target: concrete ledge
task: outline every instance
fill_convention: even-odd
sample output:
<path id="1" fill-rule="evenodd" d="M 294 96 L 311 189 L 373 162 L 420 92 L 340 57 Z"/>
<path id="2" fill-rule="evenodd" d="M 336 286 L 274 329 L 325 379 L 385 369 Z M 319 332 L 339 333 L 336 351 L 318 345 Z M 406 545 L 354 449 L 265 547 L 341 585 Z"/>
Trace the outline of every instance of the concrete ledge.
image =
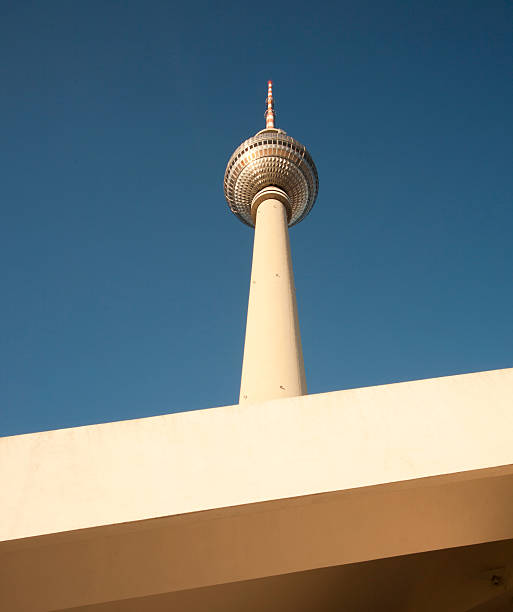
<path id="1" fill-rule="evenodd" d="M 62 609 L 302 570 L 504 539 L 513 538 L 513 369 L 508 369 L 273 401 L 256 405 L 236 406 L 0 439 L 0 459 L 3 502 L 0 514 L 2 567 L 0 588 L 2 608 L 14 611 Z"/>

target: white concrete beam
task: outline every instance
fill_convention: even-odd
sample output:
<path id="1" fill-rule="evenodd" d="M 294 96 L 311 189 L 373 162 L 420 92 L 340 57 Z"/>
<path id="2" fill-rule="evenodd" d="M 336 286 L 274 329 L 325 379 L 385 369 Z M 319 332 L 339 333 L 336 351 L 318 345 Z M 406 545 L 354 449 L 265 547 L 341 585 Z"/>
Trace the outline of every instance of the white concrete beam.
<path id="1" fill-rule="evenodd" d="M 44 610 L 65 608 L 392 556 L 513 538 L 513 373 L 510 369 L 279 400 L 256 405 L 236 406 L 0 439 L 0 481 L 2 485 L 0 603 L 8 610 Z"/>

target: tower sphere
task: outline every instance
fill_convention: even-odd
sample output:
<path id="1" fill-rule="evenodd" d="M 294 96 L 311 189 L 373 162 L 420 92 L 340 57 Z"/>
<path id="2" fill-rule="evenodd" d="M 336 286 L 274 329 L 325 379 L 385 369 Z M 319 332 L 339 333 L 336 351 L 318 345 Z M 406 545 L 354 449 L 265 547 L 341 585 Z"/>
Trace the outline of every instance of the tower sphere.
<path id="1" fill-rule="evenodd" d="M 272 99 L 271 83 L 269 83 L 268 109 L 266 113 L 266 128 L 242 143 L 233 153 L 227 165 L 224 178 L 224 193 L 231 211 L 245 224 L 255 227 L 255 220 L 251 210 L 253 199 L 262 189 L 272 186 L 282 189 L 287 195 L 289 200 L 288 211 L 288 225 L 292 226 L 302 220 L 312 209 L 318 193 L 318 176 L 316 167 L 306 147 L 280 129 L 274 128 L 274 107 Z"/>

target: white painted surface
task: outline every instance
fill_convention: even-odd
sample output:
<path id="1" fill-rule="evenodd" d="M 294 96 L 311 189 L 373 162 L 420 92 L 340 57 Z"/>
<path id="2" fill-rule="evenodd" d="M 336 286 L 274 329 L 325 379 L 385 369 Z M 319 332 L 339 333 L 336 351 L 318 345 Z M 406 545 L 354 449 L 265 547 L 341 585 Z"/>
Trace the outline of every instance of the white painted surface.
<path id="1" fill-rule="evenodd" d="M 287 213 L 284 202 L 288 200 L 285 193 L 275 188 L 266 188 L 255 197 L 257 205 L 252 267 L 239 403 L 257 403 L 267 400 L 305 395 L 307 391 L 299 327 L 290 246 Z"/>
<path id="2" fill-rule="evenodd" d="M 503 370 L 279 400 L 0 439 L 2 502 L 0 509 L 0 608 L 14 612 L 43 612 L 111 602 L 115 610 L 126 610 L 125 600 L 325 567 L 513 539 L 513 370 Z M 451 598 L 458 589 L 452 583 Z"/>
<path id="3" fill-rule="evenodd" d="M 277 400 L 254 405 L 249 404 L 18 436 L 0 439 L 0 478 L 3 502 L 0 508 L 0 541 L 98 526 L 354 488 L 513 464 L 513 369 L 508 369 Z"/>

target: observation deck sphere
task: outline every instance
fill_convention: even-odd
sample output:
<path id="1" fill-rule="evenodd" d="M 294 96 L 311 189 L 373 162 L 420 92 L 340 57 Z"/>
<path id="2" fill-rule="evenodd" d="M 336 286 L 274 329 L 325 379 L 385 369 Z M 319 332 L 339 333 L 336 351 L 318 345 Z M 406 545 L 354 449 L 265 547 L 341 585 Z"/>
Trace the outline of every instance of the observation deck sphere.
<path id="1" fill-rule="evenodd" d="M 255 223 L 251 213 L 252 200 L 263 188 L 273 186 L 284 190 L 290 200 L 290 210 L 288 210 L 288 223 L 289 227 L 301 221 L 312 209 L 318 193 L 318 176 L 316 167 L 306 147 L 279 128 L 266 128 L 242 143 L 232 155 L 227 165 L 224 180 L 224 191 L 227 202 L 232 212 L 245 224 L 254 227 Z"/>

